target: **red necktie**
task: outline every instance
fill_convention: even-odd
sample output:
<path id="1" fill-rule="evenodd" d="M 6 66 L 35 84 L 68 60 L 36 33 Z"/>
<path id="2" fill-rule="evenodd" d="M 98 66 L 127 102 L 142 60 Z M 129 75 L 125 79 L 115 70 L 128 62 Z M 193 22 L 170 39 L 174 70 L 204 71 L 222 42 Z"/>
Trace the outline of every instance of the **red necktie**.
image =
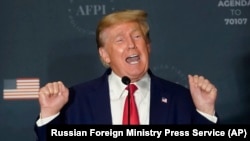
<path id="1" fill-rule="evenodd" d="M 125 106 L 124 104 L 123 120 L 123 125 L 139 125 L 139 118 L 137 109 L 134 97 L 134 93 L 137 89 L 136 85 L 132 84 L 129 84 L 127 88 L 126 87 L 127 91 L 129 88 L 129 93 L 127 97 L 126 96 Z M 128 103 L 130 103 L 130 104 L 129 106 Z M 130 102 L 129 101 L 130 99 Z"/>

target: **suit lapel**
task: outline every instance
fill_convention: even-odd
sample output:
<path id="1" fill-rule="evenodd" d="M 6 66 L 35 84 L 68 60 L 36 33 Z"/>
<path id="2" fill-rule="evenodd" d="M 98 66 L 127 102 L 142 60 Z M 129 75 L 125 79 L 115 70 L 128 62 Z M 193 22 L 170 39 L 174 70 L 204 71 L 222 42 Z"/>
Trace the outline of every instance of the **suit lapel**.
<path id="1" fill-rule="evenodd" d="M 110 103 L 110 99 L 109 92 L 108 88 L 109 88 L 108 84 L 108 80 L 107 80 L 109 71 L 108 73 L 108 71 L 99 79 L 101 80 L 96 82 L 98 82 L 95 86 L 93 92 L 90 96 L 90 102 L 93 115 L 94 121 L 94 123 L 101 124 L 112 124 L 112 120 Z"/>
<path id="2" fill-rule="evenodd" d="M 163 89 L 164 87 L 160 86 L 163 84 L 159 83 L 159 82 L 156 77 L 152 76 L 151 77 L 151 91 L 150 108 L 150 124 L 158 124 L 167 123 L 167 121 L 169 114 L 169 109 L 170 105 L 169 101 L 170 97 L 167 95 L 165 90 Z"/>

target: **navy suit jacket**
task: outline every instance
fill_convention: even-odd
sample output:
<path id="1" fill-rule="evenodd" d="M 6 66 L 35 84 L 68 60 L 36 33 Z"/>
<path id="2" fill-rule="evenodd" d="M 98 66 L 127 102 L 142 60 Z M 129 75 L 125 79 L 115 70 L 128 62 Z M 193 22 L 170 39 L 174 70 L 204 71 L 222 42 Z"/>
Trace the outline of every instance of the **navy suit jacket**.
<path id="1" fill-rule="evenodd" d="M 35 131 L 38 137 L 38 140 L 45 140 L 46 132 L 46 126 L 50 124 L 85 124 L 96 125 L 94 124 L 103 125 L 112 125 L 111 109 L 110 104 L 109 91 L 108 80 L 108 76 L 111 72 L 111 69 L 107 69 L 105 73 L 100 77 L 93 80 L 76 85 L 69 88 L 70 93 L 68 102 L 63 108 L 60 113 L 60 115 L 53 120 L 48 124 L 38 128 L 35 124 Z M 150 95 L 151 93 L 150 106 L 150 114 L 149 123 L 150 125 L 169 124 L 213 124 L 197 112 L 193 102 L 191 96 L 189 89 L 177 84 L 163 79 L 156 76 L 149 70 L 148 72 L 151 78 L 151 88 Z M 163 99 L 168 100 L 163 103 Z"/>

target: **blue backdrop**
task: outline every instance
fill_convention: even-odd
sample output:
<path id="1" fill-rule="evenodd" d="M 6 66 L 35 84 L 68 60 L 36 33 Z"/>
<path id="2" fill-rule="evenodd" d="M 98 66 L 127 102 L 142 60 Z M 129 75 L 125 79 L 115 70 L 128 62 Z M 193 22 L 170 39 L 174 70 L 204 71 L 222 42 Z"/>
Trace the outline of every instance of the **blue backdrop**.
<path id="1" fill-rule="evenodd" d="M 181 0 L 177 1 L 173 0 L 160 0 L 156 1 L 148 0 L 105 0 L 40 0 L 36 1 L 30 0 L 0 0 L 0 6 L 0 90 L 4 89 L 3 82 L 7 79 L 15 79 L 21 77 L 36 77 L 40 78 L 41 86 L 50 81 L 62 80 L 68 86 L 91 79 L 102 74 L 104 69 L 99 59 L 95 41 L 95 28 L 99 19 L 104 15 L 114 10 L 121 9 L 143 9 L 147 11 L 149 15 L 149 23 L 151 27 L 152 49 L 151 60 L 150 64 L 152 71 L 162 77 L 187 87 L 187 74 L 202 74 L 214 83 L 218 89 L 217 110 L 221 118 L 222 124 L 250 124 L 250 118 L 250 46 L 250 0 Z M 3 99 L 3 94 L 1 90 L 0 107 L 0 140 L 7 141 L 21 140 L 30 141 L 34 141 L 35 137 L 33 129 L 36 117 L 39 113 L 39 105 L 37 99 L 23 100 L 25 99 L 13 100 L 9 100 Z"/>

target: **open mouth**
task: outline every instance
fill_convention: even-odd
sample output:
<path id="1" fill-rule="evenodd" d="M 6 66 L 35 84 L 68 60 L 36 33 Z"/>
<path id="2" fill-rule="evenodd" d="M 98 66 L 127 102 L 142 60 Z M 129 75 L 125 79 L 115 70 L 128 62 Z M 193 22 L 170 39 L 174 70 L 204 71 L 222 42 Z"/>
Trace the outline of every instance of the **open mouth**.
<path id="1" fill-rule="evenodd" d="M 130 64 L 135 64 L 139 62 L 140 58 L 138 55 L 133 55 L 131 56 L 130 56 L 126 58 L 126 62 Z"/>

